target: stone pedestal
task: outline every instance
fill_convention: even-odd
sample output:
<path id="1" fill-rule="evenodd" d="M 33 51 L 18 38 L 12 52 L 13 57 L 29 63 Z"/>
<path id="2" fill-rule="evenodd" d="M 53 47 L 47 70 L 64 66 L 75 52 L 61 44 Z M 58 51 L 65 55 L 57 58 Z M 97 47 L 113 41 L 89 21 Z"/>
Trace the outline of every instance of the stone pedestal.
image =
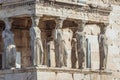
<path id="1" fill-rule="evenodd" d="M 0 70 L 0 80 L 112 80 L 111 76 L 112 74 L 111 72 L 107 71 L 90 70 L 85 70 L 71 69 L 51 68 L 40 67 L 34 68 L 30 67 L 32 68 L 19 69 L 11 70 Z"/>

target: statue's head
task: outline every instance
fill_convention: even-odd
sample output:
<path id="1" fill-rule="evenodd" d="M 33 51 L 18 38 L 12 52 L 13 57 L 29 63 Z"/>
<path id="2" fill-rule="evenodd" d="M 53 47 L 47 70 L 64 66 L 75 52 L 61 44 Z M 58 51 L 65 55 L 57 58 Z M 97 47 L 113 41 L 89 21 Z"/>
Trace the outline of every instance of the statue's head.
<path id="1" fill-rule="evenodd" d="M 6 30 L 10 30 L 11 29 L 13 20 L 9 18 L 5 18 L 4 20 L 5 24 L 5 28 Z"/>
<path id="2" fill-rule="evenodd" d="M 103 35 L 106 31 L 107 29 L 107 27 L 103 27 L 102 31 Z"/>
<path id="3" fill-rule="evenodd" d="M 109 24 L 101 24 L 100 26 L 101 30 L 100 28 L 102 34 L 106 34 L 105 33 L 107 29 L 107 25 Z"/>
<path id="4" fill-rule="evenodd" d="M 78 31 L 82 32 L 84 29 L 83 27 L 78 27 Z"/>
<path id="5" fill-rule="evenodd" d="M 39 20 L 40 18 L 36 16 L 33 16 L 31 17 L 32 21 L 32 26 L 34 27 L 38 27 L 39 23 Z"/>
<path id="6" fill-rule="evenodd" d="M 78 24 L 78 31 L 82 32 L 83 30 L 84 32 L 84 29 L 86 22 L 84 19 L 83 21 L 79 21 L 77 22 Z"/>
<path id="7" fill-rule="evenodd" d="M 78 31 L 82 32 L 83 31 L 84 31 L 85 24 L 82 24 L 78 26 Z"/>
<path id="8" fill-rule="evenodd" d="M 55 20 L 56 24 L 56 28 L 58 29 L 62 29 L 63 25 L 64 19 L 57 19 Z"/>

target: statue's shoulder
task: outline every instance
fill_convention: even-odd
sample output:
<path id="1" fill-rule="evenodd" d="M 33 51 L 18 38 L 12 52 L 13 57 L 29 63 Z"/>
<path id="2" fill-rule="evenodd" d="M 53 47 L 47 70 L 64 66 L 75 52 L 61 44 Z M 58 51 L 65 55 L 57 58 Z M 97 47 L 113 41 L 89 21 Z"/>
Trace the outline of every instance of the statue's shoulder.
<path id="1" fill-rule="evenodd" d="M 8 33 L 6 33 L 5 29 L 2 33 L 2 37 L 4 38 Z"/>
<path id="2" fill-rule="evenodd" d="M 2 33 L 2 34 L 6 34 L 7 32 L 5 29 Z"/>
<path id="3" fill-rule="evenodd" d="M 1 32 L 4 33 L 5 33 L 5 29 L 4 31 Z"/>

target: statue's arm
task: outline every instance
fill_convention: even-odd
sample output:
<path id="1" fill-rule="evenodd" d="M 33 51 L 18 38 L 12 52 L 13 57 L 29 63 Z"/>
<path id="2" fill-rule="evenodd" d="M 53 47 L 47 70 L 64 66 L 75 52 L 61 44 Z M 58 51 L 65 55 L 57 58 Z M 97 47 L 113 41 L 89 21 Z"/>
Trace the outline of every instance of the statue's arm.
<path id="1" fill-rule="evenodd" d="M 2 35 L 2 36 L 4 43 L 4 47 L 6 48 L 8 43 L 7 42 L 6 38 L 6 34 L 3 30 Z"/>
<path id="2" fill-rule="evenodd" d="M 79 31 L 75 32 L 75 37 L 77 40 L 77 36 L 78 32 Z"/>
<path id="3" fill-rule="evenodd" d="M 86 39 L 87 39 L 84 35 L 85 41 L 85 50 L 87 47 L 87 43 Z"/>
<path id="4" fill-rule="evenodd" d="M 30 45 L 31 47 L 34 46 L 33 38 L 34 39 L 33 37 L 34 35 L 33 36 L 33 32 L 30 28 L 30 39 L 31 37 Z"/>
<path id="5" fill-rule="evenodd" d="M 108 46 L 108 37 L 106 35 L 106 43 Z"/>
<path id="6" fill-rule="evenodd" d="M 12 42 L 14 45 L 14 34 L 12 34 Z"/>
<path id="7" fill-rule="evenodd" d="M 2 36 L 2 38 L 5 44 L 7 41 L 6 33 L 3 31 Z"/>
<path id="8" fill-rule="evenodd" d="M 5 37 L 5 32 L 3 30 L 2 35 L 3 40 Z"/>
<path id="9" fill-rule="evenodd" d="M 57 29 L 55 29 L 54 34 L 54 39 L 56 40 L 58 36 L 57 35 Z"/>
<path id="10" fill-rule="evenodd" d="M 98 43 L 100 43 L 100 39 L 101 37 L 99 33 L 98 38 Z"/>
<path id="11" fill-rule="evenodd" d="M 42 42 L 41 40 L 41 52 L 44 52 Z"/>
<path id="12" fill-rule="evenodd" d="M 35 35 L 34 34 L 31 28 L 30 31 L 30 36 L 33 41 Z"/>
<path id="13" fill-rule="evenodd" d="M 31 29 L 31 27 L 29 31 L 30 31 L 30 38 L 32 34 Z"/>

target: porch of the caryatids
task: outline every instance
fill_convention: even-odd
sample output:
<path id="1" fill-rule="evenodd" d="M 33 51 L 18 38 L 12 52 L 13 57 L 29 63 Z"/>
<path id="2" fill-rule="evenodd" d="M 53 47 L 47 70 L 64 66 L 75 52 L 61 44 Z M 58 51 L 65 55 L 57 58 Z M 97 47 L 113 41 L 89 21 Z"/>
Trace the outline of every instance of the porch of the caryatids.
<path id="1" fill-rule="evenodd" d="M 30 33 L 31 41 L 30 46 L 31 44 L 31 51 L 32 65 L 35 66 L 39 66 L 43 65 L 43 55 L 44 51 L 43 50 L 43 46 L 41 36 L 41 31 L 38 26 L 39 25 L 39 21 L 41 16 L 39 16 L 31 15 L 32 25 L 32 27 L 30 29 Z"/>
<path id="2" fill-rule="evenodd" d="M 8 69 L 15 68 L 16 62 L 16 47 L 14 43 L 14 35 L 12 31 L 9 29 L 11 29 L 13 20 L 9 18 L 4 18 L 3 20 L 5 23 L 5 29 L 2 33 L 2 37 L 4 42 L 4 48 L 3 61 L 4 59 L 3 64 L 3 69 L 7 69 L 6 68 Z"/>

